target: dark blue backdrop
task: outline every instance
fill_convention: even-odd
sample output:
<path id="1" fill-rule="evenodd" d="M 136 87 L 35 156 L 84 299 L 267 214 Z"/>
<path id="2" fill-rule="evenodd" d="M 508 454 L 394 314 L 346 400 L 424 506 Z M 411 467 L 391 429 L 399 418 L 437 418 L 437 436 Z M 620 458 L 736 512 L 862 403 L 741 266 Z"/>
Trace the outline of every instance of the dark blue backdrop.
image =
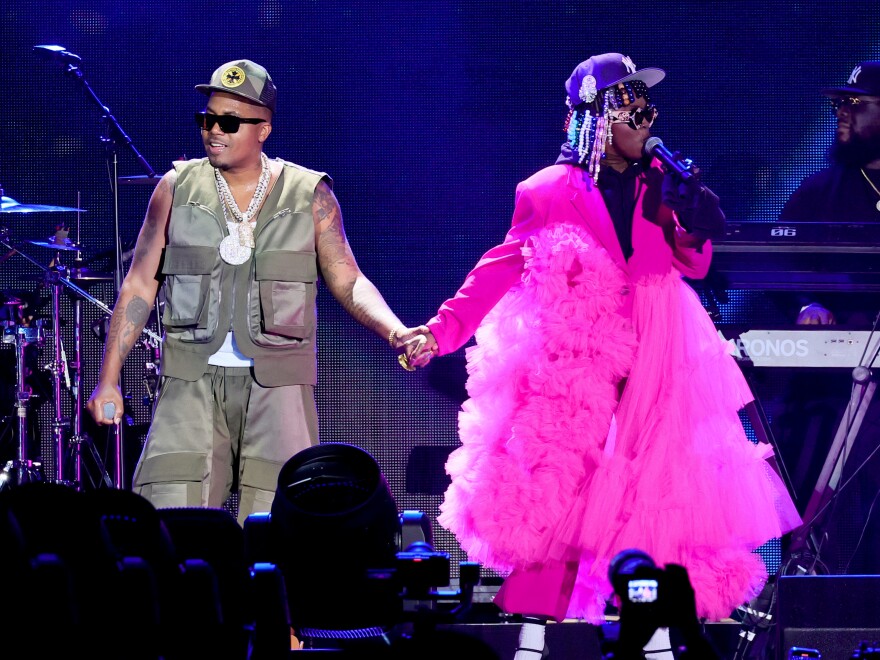
<path id="1" fill-rule="evenodd" d="M 817 89 L 845 81 L 855 62 L 880 57 L 876 1 L 822 2 L 570 1 L 530 2 L 345 2 L 334 0 L 75 2 L 17 0 L 0 8 L 0 67 L 4 97 L 0 119 L 0 185 L 19 202 L 74 206 L 80 192 L 84 208 L 81 236 L 87 258 L 111 247 L 113 223 L 99 112 L 76 83 L 31 54 L 35 44 L 60 44 L 80 56 L 86 79 L 155 169 L 164 172 L 175 158 L 202 156 L 201 142 L 190 116 L 205 100 L 192 89 L 224 61 L 246 56 L 267 66 L 279 89 L 278 112 L 266 152 L 333 175 L 350 241 L 362 267 L 406 324 L 423 323 L 454 290 L 481 253 L 505 235 L 517 182 L 555 159 L 566 111 L 562 84 L 576 64 L 591 54 L 614 50 L 630 55 L 638 65 L 663 67 L 668 75 L 652 95 L 662 112 L 654 133 L 698 162 L 732 219 L 772 220 L 802 175 L 819 169 L 831 137 L 831 115 Z M 325 291 L 320 301 L 319 400 L 323 440 L 356 442 L 378 457 L 401 508 L 421 508 L 434 517 L 444 485 L 442 459 L 456 444 L 456 411 L 463 397 L 464 367 L 461 352 L 413 375 L 402 372 L 382 341 L 350 321 Z M 135 238 L 150 190 L 133 187 L 121 191 L 120 210 L 125 241 Z M 15 237 L 34 239 L 49 235 L 58 216 L 10 216 L 1 218 Z M 8 289 L 34 270 L 15 257 L 0 265 L 0 283 Z M 86 344 L 86 390 L 91 390 L 98 367 L 100 345 Z M 121 175 L 142 174 L 129 153 L 119 154 Z M 133 357 L 132 389 L 138 389 L 141 357 Z M 92 291 L 109 302 L 113 292 L 103 283 Z M 454 549 L 454 541 L 439 529 L 441 546 Z"/>

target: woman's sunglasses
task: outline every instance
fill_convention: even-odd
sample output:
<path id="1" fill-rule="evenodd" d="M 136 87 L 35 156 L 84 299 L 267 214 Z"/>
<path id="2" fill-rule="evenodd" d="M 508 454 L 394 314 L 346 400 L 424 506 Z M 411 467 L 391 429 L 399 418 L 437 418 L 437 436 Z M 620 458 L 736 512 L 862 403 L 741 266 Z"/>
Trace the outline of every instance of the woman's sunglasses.
<path id="1" fill-rule="evenodd" d="M 634 110 L 617 110 L 609 112 L 609 118 L 612 123 L 626 123 L 633 129 L 638 129 L 642 127 L 651 127 L 656 119 L 659 112 L 655 105 L 649 105 L 644 108 L 638 108 Z"/>

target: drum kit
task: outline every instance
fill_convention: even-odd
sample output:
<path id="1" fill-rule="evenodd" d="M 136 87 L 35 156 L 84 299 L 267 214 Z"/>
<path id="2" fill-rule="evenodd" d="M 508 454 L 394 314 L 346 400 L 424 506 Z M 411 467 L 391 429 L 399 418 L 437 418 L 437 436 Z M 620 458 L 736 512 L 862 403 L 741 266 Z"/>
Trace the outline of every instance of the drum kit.
<path id="1" fill-rule="evenodd" d="M 51 310 L 48 327 L 51 331 L 52 360 L 45 368 L 52 380 L 53 418 L 52 422 L 53 474 L 45 476 L 41 462 L 32 458 L 29 448 L 32 391 L 27 381 L 29 351 L 38 350 L 46 344 L 47 328 L 46 319 L 36 319 L 31 297 L 19 291 L 3 291 L 2 306 L 8 310 L 0 321 L 3 343 L 15 347 L 15 390 L 14 403 L 17 437 L 16 457 L 5 464 L 0 473 L 0 488 L 36 481 L 50 481 L 83 489 L 84 452 L 88 452 L 100 476 L 100 485 L 122 487 L 111 479 L 92 440 L 83 431 L 84 404 L 82 382 L 83 300 L 92 304 L 108 316 L 113 311 L 82 288 L 98 282 L 114 282 L 114 274 L 93 270 L 83 263 L 81 245 L 68 238 L 69 229 L 60 229 L 51 237 L 15 242 L 10 239 L 8 229 L 0 225 L 0 246 L 9 251 L 0 262 L 17 254 L 40 269 L 39 279 L 42 286 L 51 290 Z M 23 204 L 3 195 L 0 214 L 59 213 L 82 213 L 81 208 L 34 204 Z M 73 359 L 68 360 L 62 337 L 62 299 L 65 289 L 72 298 L 73 330 Z M 55 252 L 47 267 L 26 252 L 27 246 Z M 157 359 L 161 339 L 157 333 L 144 329 L 144 344 L 155 350 Z M 72 394 L 72 414 L 67 418 L 64 413 L 65 389 Z M 64 254 L 74 254 L 71 266 L 66 265 Z"/>

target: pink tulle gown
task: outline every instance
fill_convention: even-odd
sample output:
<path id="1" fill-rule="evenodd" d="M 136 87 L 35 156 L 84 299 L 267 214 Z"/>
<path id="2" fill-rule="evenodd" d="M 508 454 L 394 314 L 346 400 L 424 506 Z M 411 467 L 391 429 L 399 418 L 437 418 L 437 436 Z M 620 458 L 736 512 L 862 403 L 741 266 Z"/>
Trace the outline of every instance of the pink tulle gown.
<path id="1" fill-rule="evenodd" d="M 620 550 L 633 547 L 647 551 L 659 565 L 676 562 L 688 568 L 700 615 L 718 620 L 758 592 L 766 577 L 763 561 L 751 550 L 800 524 L 799 517 L 780 479 L 765 461 L 770 449 L 746 439 L 737 411 L 752 398 L 746 383 L 696 296 L 676 272 L 627 277 L 587 226 L 553 223 L 530 235 L 522 250 L 526 265 L 520 279 L 483 320 L 476 334 L 477 345 L 467 351 L 469 396 L 459 417 L 462 446 L 452 453 L 446 468 L 452 479 L 438 521 L 453 532 L 470 557 L 504 573 L 557 564 L 576 572 L 570 599 L 561 606 L 568 616 L 599 622 L 612 589 L 606 577 L 609 560 Z M 632 296 L 632 316 L 620 314 L 622 295 Z"/>

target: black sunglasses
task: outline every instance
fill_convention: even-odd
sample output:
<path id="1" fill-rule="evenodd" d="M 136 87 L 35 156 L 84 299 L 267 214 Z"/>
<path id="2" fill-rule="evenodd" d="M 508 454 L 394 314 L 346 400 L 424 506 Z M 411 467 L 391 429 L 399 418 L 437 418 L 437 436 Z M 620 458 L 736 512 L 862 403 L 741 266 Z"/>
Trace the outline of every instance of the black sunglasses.
<path id="1" fill-rule="evenodd" d="M 877 102 L 867 99 L 863 99 L 857 96 L 845 96 L 841 97 L 833 97 L 829 99 L 832 107 L 832 110 L 835 114 L 841 107 L 845 106 L 854 109 L 862 105 L 869 105 Z"/>
<path id="2" fill-rule="evenodd" d="M 225 133 L 236 133 L 242 124 L 257 124 L 267 121 L 260 118 L 245 118 L 232 115 L 217 115 L 206 112 L 197 112 L 195 115 L 195 121 L 198 127 L 203 130 L 211 130 L 215 124 L 219 124 L 221 130 Z"/>

